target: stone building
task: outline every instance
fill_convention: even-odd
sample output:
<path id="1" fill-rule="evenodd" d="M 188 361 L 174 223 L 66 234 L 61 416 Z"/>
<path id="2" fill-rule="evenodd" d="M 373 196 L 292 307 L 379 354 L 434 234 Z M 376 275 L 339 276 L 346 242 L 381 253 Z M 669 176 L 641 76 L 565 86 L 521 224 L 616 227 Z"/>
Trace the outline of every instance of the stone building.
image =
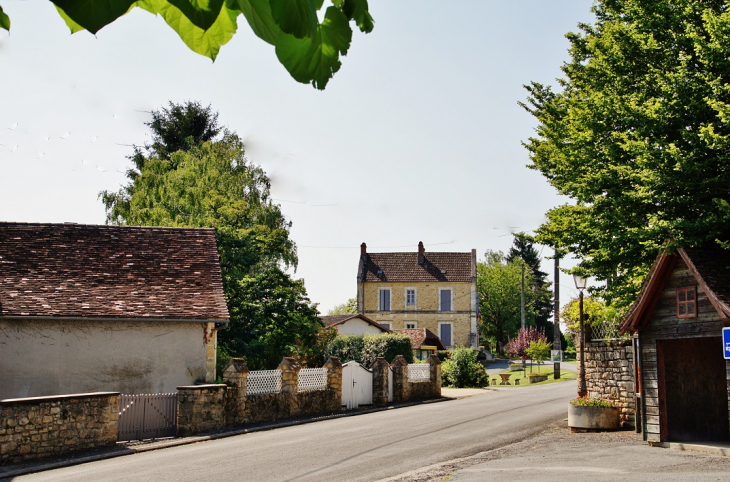
<path id="1" fill-rule="evenodd" d="M 364 314 L 389 330 L 416 329 L 426 328 L 437 334 L 445 347 L 463 346 L 476 348 L 478 344 L 477 325 L 478 309 L 476 279 L 476 251 L 455 253 L 451 252 L 426 252 L 423 243 L 419 242 L 417 252 L 368 253 L 366 244 L 362 243 L 358 272 L 357 293 L 358 312 Z"/>
<path id="2" fill-rule="evenodd" d="M 722 328 L 730 325 L 730 251 L 721 249 L 715 242 L 705 246 L 692 248 L 680 248 L 673 252 L 663 252 L 657 257 L 638 296 L 620 326 L 623 333 L 632 332 L 637 360 L 635 375 L 637 398 L 637 420 L 646 440 L 652 444 L 679 441 L 698 441 L 709 442 L 730 440 L 730 428 L 728 407 L 730 370 L 730 363 L 723 358 Z"/>
<path id="3" fill-rule="evenodd" d="M 229 318 L 224 297 L 214 231 L 210 229 L 157 228 L 55 224 L 0 223 L 0 399 L 105 391 L 130 394 L 170 392 L 180 385 L 215 380 L 216 332 Z"/>
<path id="4" fill-rule="evenodd" d="M 326 327 L 334 327 L 337 331 L 339 335 L 374 335 L 391 332 L 374 321 L 361 314 L 345 314 L 343 315 L 328 315 L 320 317 Z"/>

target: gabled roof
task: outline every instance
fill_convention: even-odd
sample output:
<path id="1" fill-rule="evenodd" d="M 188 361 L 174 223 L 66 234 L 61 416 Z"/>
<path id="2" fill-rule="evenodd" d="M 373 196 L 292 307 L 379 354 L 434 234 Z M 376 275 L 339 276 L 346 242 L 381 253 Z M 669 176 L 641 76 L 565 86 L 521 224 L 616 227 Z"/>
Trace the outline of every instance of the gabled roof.
<path id="1" fill-rule="evenodd" d="M 369 282 L 425 282 L 429 281 L 444 282 L 472 282 L 472 253 L 466 252 L 427 252 L 423 254 L 423 263 L 419 265 L 419 254 L 414 252 L 395 252 L 393 253 L 368 253 L 365 260 L 361 260 L 358 273 L 358 280 Z"/>
<path id="2" fill-rule="evenodd" d="M 78 317 L 93 318 L 97 317 L 226 321 L 229 317 L 224 297 L 214 229 L 130 227 L 69 224 L 46 224 L 0 223 L 0 317 L 31 316 L 74 318 Z"/>
<path id="3" fill-rule="evenodd" d="M 404 334 L 410 337 L 413 349 L 419 349 L 422 345 L 431 346 L 435 346 L 439 350 L 446 350 L 439 337 L 429 330 L 425 328 L 420 329 L 407 329 L 393 330 L 395 333 Z"/>
<path id="4" fill-rule="evenodd" d="M 326 327 L 334 326 L 343 324 L 352 319 L 360 319 L 368 324 L 380 329 L 381 331 L 386 332 L 391 332 L 378 323 L 365 316 L 361 314 L 346 314 L 344 315 L 332 315 L 320 316 L 320 319 L 322 319 Z"/>
<path id="5" fill-rule="evenodd" d="M 675 253 L 663 252 L 659 254 L 650 270 L 638 296 L 623 319 L 619 327 L 622 334 L 628 331 L 639 331 L 644 328 L 678 259 L 681 257 L 701 287 L 721 318 L 730 320 L 730 250 L 722 249 L 717 243 L 713 242 L 700 247 L 690 248 L 678 248 Z"/>

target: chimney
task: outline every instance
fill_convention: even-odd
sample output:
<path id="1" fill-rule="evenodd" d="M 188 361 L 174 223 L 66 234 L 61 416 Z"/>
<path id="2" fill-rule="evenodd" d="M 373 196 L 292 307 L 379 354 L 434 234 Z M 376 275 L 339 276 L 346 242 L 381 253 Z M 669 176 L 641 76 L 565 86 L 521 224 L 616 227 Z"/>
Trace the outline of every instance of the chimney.
<path id="1" fill-rule="evenodd" d="M 425 260 L 425 256 L 424 255 L 425 251 L 424 246 L 422 241 L 419 241 L 418 248 L 418 263 L 419 265 L 423 265 Z"/>
<path id="2" fill-rule="evenodd" d="M 363 256 L 367 254 L 367 250 L 366 249 L 367 247 L 365 242 L 363 242 L 360 247 L 361 247 L 361 256 Z"/>

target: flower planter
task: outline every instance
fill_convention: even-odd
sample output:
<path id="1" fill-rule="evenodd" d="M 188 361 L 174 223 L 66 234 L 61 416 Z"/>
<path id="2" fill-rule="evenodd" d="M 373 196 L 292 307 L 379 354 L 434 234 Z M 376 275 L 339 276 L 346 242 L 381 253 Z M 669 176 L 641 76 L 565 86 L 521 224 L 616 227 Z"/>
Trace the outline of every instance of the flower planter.
<path id="1" fill-rule="evenodd" d="M 572 428 L 603 430 L 615 430 L 619 428 L 620 424 L 620 413 L 617 407 L 576 406 L 569 403 L 568 418 L 568 426 Z"/>
<path id="2" fill-rule="evenodd" d="M 509 368 L 510 368 L 510 371 L 522 371 L 523 369 L 522 364 L 511 364 Z"/>
<path id="3" fill-rule="evenodd" d="M 538 383 L 542 382 L 547 381 L 549 375 L 545 374 L 539 374 L 541 375 L 537 375 L 529 376 L 529 382 L 532 383 Z"/>

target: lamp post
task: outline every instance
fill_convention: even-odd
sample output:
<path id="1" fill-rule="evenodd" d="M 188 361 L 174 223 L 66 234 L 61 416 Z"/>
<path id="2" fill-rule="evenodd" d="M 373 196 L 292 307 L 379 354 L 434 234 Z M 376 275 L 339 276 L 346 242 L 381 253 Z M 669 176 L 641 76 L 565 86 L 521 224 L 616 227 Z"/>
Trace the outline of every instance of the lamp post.
<path id="1" fill-rule="evenodd" d="M 587 393 L 585 375 L 585 361 L 584 357 L 585 335 L 584 323 L 583 302 L 583 291 L 587 285 L 587 278 L 585 278 L 576 274 L 573 274 L 575 285 L 579 292 L 579 320 L 580 332 L 579 336 L 580 350 L 579 382 L 578 393 L 578 397 L 585 397 Z"/>

